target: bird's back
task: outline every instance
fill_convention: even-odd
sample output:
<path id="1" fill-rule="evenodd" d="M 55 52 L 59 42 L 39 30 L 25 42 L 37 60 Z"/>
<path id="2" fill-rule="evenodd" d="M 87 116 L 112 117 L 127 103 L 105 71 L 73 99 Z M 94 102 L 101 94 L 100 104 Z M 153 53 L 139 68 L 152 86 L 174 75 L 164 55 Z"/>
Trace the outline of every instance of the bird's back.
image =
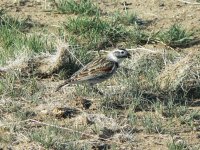
<path id="1" fill-rule="evenodd" d="M 105 58 L 99 58 L 89 63 L 81 69 L 72 75 L 70 79 L 69 78 L 68 83 L 74 84 L 75 83 L 84 82 L 88 82 L 92 84 L 98 83 L 103 81 L 110 77 L 116 70 L 118 66 L 119 65 L 115 62 L 110 61 Z"/>

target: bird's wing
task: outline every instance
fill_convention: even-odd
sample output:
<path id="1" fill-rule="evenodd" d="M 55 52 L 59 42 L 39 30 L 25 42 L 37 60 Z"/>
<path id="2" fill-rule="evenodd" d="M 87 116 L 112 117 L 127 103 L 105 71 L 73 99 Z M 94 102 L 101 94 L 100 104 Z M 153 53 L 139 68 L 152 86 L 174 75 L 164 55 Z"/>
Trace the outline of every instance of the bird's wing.
<path id="1" fill-rule="evenodd" d="M 82 81 L 89 80 L 95 78 L 99 78 L 97 77 L 103 76 L 112 72 L 113 71 L 113 67 L 115 67 L 115 63 L 107 60 L 106 58 L 101 58 L 97 59 L 89 63 L 81 69 L 71 76 L 72 77 L 68 80 L 70 84 L 71 83 Z"/>

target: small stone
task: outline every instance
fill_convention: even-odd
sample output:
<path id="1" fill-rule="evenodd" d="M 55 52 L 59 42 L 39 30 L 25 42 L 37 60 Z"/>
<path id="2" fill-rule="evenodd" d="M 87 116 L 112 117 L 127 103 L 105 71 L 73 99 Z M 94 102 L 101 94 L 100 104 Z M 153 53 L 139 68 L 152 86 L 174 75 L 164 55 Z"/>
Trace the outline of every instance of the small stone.
<path id="1" fill-rule="evenodd" d="M 92 102 L 91 101 L 86 99 L 82 99 L 82 104 L 85 109 L 89 109 L 92 104 Z"/>
<path id="2" fill-rule="evenodd" d="M 166 5 L 164 3 L 160 3 L 159 6 L 160 7 L 164 7 Z"/>
<path id="3" fill-rule="evenodd" d="M 63 108 L 57 107 L 53 109 L 52 114 L 57 117 L 60 118 L 70 118 L 74 117 L 81 112 L 78 110 L 79 109 L 65 107 Z"/>
<path id="4" fill-rule="evenodd" d="M 22 10 L 18 7 L 17 6 L 15 11 L 17 12 L 20 12 Z"/>
<path id="5" fill-rule="evenodd" d="M 42 110 L 41 112 L 42 114 L 47 115 L 48 114 L 48 110 Z"/>
<path id="6" fill-rule="evenodd" d="M 109 118 L 107 117 L 103 114 L 88 114 L 87 116 L 87 120 L 88 124 L 95 124 L 97 128 L 99 128 L 101 130 L 105 129 L 105 128 L 109 130 L 111 130 L 115 132 L 115 131 L 119 130 L 119 126 L 113 118 Z"/>

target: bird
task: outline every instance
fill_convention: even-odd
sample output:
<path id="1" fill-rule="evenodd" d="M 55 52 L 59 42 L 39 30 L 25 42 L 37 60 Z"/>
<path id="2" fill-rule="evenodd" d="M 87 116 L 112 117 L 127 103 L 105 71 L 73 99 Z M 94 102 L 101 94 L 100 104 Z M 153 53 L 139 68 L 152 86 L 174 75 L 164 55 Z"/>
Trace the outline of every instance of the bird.
<path id="1" fill-rule="evenodd" d="M 63 86 L 67 85 L 83 83 L 87 83 L 91 86 L 94 87 L 95 84 L 100 83 L 106 80 L 112 76 L 116 71 L 119 67 L 119 64 L 126 58 L 130 58 L 131 56 L 129 52 L 125 49 L 121 48 L 118 48 L 108 52 L 106 56 L 97 58 L 87 64 L 79 70 L 73 74 L 70 78 L 66 80 L 56 88 L 55 92 L 59 91 Z"/>

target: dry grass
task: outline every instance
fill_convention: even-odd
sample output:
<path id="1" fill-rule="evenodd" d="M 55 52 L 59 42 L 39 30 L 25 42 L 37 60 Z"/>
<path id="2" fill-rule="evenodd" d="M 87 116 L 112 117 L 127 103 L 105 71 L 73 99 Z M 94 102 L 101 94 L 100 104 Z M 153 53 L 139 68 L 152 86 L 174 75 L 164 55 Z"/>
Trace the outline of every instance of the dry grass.
<path id="1" fill-rule="evenodd" d="M 61 43 L 57 45 L 56 53 L 54 54 L 52 54 L 46 53 L 34 56 L 28 56 L 25 54 L 23 54 L 15 60 L 0 68 L 0 69 L 4 74 L 13 71 L 19 71 L 22 77 L 23 76 L 33 75 L 41 77 L 49 76 L 56 72 L 57 72 L 62 68 L 63 68 L 65 64 L 69 64 L 70 58 L 70 53 L 69 55 L 70 47 L 68 44 L 66 44 Z"/>
<path id="2" fill-rule="evenodd" d="M 169 64 L 158 77 L 157 80 L 161 90 L 171 90 L 173 91 L 179 89 L 177 88 L 182 88 L 182 90 L 188 91 L 192 89 L 198 89 L 199 87 L 199 59 L 199 50 L 195 50 L 187 54 L 184 58 L 180 58 L 180 60 L 175 62 L 174 64 Z"/>

